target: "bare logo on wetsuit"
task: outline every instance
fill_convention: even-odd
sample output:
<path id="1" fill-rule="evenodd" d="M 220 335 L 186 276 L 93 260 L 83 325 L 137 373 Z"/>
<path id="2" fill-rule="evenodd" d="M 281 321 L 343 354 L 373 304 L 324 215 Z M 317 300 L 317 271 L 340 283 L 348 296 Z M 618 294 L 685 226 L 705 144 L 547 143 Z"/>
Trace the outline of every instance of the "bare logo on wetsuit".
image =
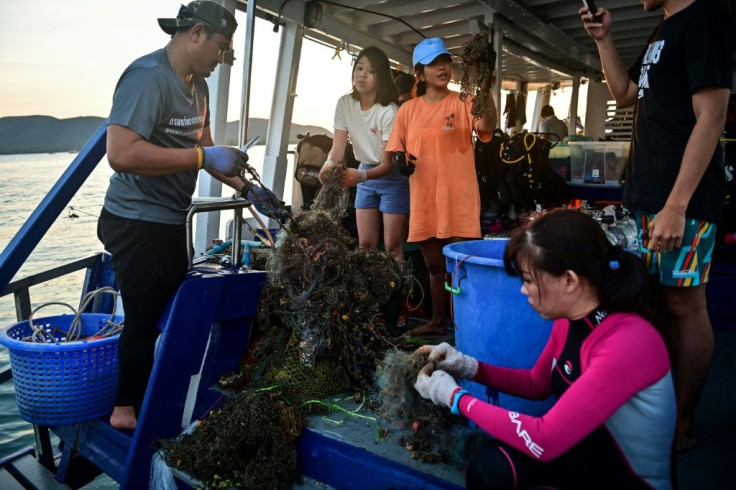
<path id="1" fill-rule="evenodd" d="M 540 458 L 544 450 L 532 440 L 528 432 L 524 429 L 522 429 L 522 421 L 518 419 L 520 413 L 516 412 L 509 412 L 509 416 L 512 423 L 516 425 L 516 432 L 518 436 L 524 440 L 526 446 L 534 457 Z"/>

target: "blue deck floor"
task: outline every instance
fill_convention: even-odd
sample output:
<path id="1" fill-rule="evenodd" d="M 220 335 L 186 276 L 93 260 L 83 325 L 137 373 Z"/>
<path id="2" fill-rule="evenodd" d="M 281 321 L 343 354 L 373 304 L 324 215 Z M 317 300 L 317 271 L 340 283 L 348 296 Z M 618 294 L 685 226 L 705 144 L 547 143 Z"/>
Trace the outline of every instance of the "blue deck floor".
<path id="1" fill-rule="evenodd" d="M 311 474 L 312 478 L 291 487 L 300 490 L 340 488 L 368 488 L 372 490 L 384 488 L 458 488 L 463 484 L 462 467 L 443 464 L 429 465 L 412 460 L 404 447 L 399 444 L 397 434 L 392 434 L 379 442 L 375 438 L 376 425 L 371 420 L 355 418 L 347 420 L 343 426 L 313 416 L 309 424 L 310 432 L 303 437 L 306 441 L 300 448 L 300 456 L 305 462 L 311 457 L 316 459 L 310 462 L 315 467 L 327 466 L 331 460 L 338 474 Z M 695 448 L 678 455 L 676 469 L 677 490 L 715 490 L 736 488 L 736 356 L 736 329 L 718 328 L 714 330 L 716 344 L 714 358 L 696 416 L 695 429 L 701 443 Z M 83 487 L 87 490 L 117 488 L 115 482 L 108 478 L 102 477 Z M 337 478 L 342 481 L 346 476 L 355 479 L 349 487 L 332 486 L 317 482 Z M 366 464 L 373 456 L 396 462 L 401 466 L 383 464 Z M 328 437 L 338 442 L 328 443 L 319 437 Z M 451 332 L 447 332 L 447 340 L 451 340 Z M 396 487 L 397 478 L 403 483 Z M 334 418 L 341 419 L 339 412 Z"/>
<path id="2" fill-rule="evenodd" d="M 700 441 L 697 447 L 679 454 L 677 464 L 677 481 L 679 490 L 732 489 L 736 487 L 736 329 L 715 329 L 715 353 L 703 394 L 696 413 L 695 429 Z"/>

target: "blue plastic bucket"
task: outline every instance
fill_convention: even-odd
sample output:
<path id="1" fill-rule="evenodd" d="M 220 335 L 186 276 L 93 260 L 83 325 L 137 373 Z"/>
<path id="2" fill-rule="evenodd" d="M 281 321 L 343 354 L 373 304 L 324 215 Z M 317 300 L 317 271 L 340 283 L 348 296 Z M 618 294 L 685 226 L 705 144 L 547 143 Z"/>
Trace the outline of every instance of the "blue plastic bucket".
<path id="1" fill-rule="evenodd" d="M 503 254 L 509 239 L 494 240 L 475 240 L 449 244 L 443 248 L 448 272 L 451 276 L 456 348 L 462 352 L 492 365 L 513 368 L 532 368 L 547 343 L 553 322 L 541 318 L 530 306 L 526 297 L 520 292 L 521 282 L 518 277 L 509 276 L 504 269 Z M 552 400 L 534 401 L 499 393 L 473 382 L 465 382 L 466 387 L 474 396 L 512 411 L 532 415 L 542 415 L 552 406 Z"/>
<path id="2" fill-rule="evenodd" d="M 55 426 L 74 424 L 96 419 L 110 413 L 114 405 L 118 384 L 118 346 L 119 334 L 93 340 L 63 341 L 74 319 L 75 315 L 60 315 L 34 319 L 33 324 L 44 329 L 48 334 L 56 338 L 57 342 L 37 343 L 24 340 L 32 335 L 33 331 L 28 320 L 11 325 L 0 330 L 0 344 L 8 348 L 18 408 L 22 419 L 38 425 Z M 124 317 L 105 314 L 82 313 L 81 318 L 81 333 L 83 337 L 91 337 L 106 328 L 108 320 L 119 323 Z"/>

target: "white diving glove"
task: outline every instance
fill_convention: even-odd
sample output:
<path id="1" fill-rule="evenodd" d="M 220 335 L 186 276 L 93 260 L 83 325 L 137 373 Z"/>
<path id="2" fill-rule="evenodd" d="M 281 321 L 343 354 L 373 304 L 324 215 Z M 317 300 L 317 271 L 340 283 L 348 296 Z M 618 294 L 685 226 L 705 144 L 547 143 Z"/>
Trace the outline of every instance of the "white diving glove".
<path id="1" fill-rule="evenodd" d="M 433 346 L 421 346 L 416 352 L 429 352 L 428 360 L 436 363 L 438 369 L 445 371 L 458 379 L 465 379 L 472 380 L 478 372 L 478 361 L 474 358 L 464 354 L 457 350 L 446 342 Z"/>

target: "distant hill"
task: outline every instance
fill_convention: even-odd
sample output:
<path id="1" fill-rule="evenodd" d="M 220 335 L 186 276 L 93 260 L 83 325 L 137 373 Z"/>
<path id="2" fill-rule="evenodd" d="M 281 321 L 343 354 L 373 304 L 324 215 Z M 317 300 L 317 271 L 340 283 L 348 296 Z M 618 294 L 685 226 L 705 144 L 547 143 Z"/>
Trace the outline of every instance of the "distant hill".
<path id="1" fill-rule="evenodd" d="M 80 151 L 103 122 L 105 118 L 97 117 L 80 117 L 65 119 L 59 119 L 48 116 L 17 116 L 0 118 L 0 154 L 13 154 L 67 152 Z M 296 135 L 308 132 L 312 134 L 327 134 L 331 136 L 331 132 L 323 128 L 315 126 L 292 124 L 290 134 L 290 144 L 298 141 Z M 251 118 L 248 132 L 249 138 L 256 136 L 261 136 L 261 143 L 265 143 L 268 121 L 264 119 Z M 238 121 L 228 122 L 226 137 L 226 145 L 237 145 Z"/>
<path id="2" fill-rule="evenodd" d="M 99 117 L 80 117 L 68 119 L 58 119 L 47 116 L 21 116 L 0 118 L 0 154 L 15 154 L 78 151 L 82 148 L 102 123 L 104 119 Z"/>

